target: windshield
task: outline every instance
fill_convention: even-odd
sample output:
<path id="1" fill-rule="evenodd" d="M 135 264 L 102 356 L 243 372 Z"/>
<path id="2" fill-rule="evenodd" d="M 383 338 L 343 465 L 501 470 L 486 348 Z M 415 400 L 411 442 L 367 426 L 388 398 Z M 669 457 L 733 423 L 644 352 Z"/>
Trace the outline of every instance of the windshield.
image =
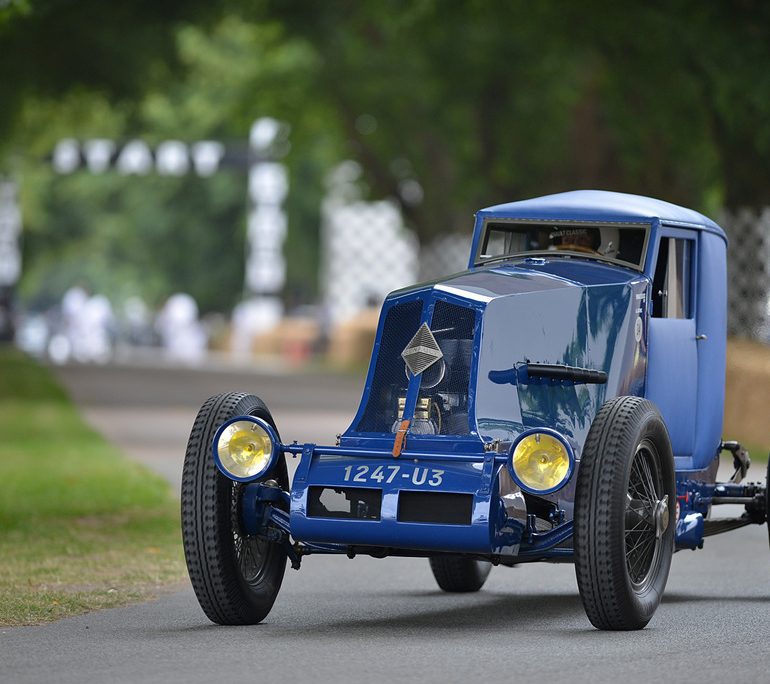
<path id="1" fill-rule="evenodd" d="M 648 227 L 637 225 L 609 225 L 538 223 L 491 222 L 486 224 L 484 235 L 476 261 L 478 264 L 520 255 L 545 254 L 581 256 L 618 262 L 639 269 L 643 268 Z"/>

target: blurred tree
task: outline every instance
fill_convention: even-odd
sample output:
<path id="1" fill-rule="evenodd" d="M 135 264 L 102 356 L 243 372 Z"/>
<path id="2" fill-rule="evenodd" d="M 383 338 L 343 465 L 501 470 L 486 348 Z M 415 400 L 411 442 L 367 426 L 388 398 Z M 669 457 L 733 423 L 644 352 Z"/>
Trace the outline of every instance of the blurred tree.
<path id="1" fill-rule="evenodd" d="M 770 168 L 770 15 L 770 3 L 754 0 L 708 3 L 686 0 L 641 3 L 633 6 L 612 5 L 599 0 L 568 9 L 563 16 L 573 30 L 574 38 L 592 47 L 609 72 L 608 104 L 617 115 L 616 137 L 626 149 L 635 148 L 635 156 L 656 155 L 646 165 L 648 174 L 657 174 L 667 196 L 690 198 L 695 204 L 704 204 L 703 192 L 717 193 L 709 203 L 712 208 L 770 205 L 770 185 L 765 180 L 763 170 Z M 643 188 L 656 181 L 648 177 L 641 182 Z"/>
<path id="2" fill-rule="evenodd" d="M 396 0 L 386 3 L 243 0 L 106 4 L 88 0 L 44 0 L 6 5 L 0 12 L 0 102 L 0 126 L 19 123 L 11 143 L 42 157 L 60 136 L 242 139 L 255 117 L 272 115 L 292 125 L 289 254 L 289 290 L 302 300 L 313 290 L 318 239 L 317 224 L 325 169 L 347 157 L 361 162 L 372 198 L 394 197 L 423 241 L 450 230 L 468 231 L 473 210 L 483 205 L 578 187 L 594 187 L 649 194 L 714 213 L 722 206 L 758 206 L 770 203 L 766 172 L 770 165 L 770 5 L 754 0 L 713 3 L 679 0 L 640 3 L 568 2 Z M 35 198 L 25 200 L 31 292 L 65 266 L 53 247 L 72 250 L 73 271 L 79 254 L 89 254 L 89 264 L 110 239 L 137 286 L 157 297 L 172 284 L 199 293 L 207 307 L 224 307 L 238 299 L 243 257 L 242 178 L 127 180 L 115 176 L 56 179 L 25 162 L 25 187 L 35 186 Z M 103 282 L 121 270 L 104 267 L 98 276 Z M 145 264 L 154 266 L 160 275 L 146 278 Z M 77 203 L 91 202 L 91 213 Z"/>
<path id="3" fill-rule="evenodd" d="M 492 203 L 576 187 L 595 187 L 648 194 L 715 212 L 723 199 L 729 204 L 767 204 L 770 186 L 762 181 L 769 159 L 770 4 L 748 0 L 708 4 L 686 0 L 630 4 L 590 0 L 585 3 L 480 2 L 398 1 L 382 5 L 349 1 L 311 4 L 297 0 L 256 3 L 264 16 L 281 19 L 290 35 L 301 36 L 315 47 L 322 59 L 307 103 L 327 102 L 344 125 L 349 154 L 362 163 L 374 194 L 398 197 L 407 217 L 423 239 L 447 230 L 467 229 L 472 210 Z"/>
<path id="4" fill-rule="evenodd" d="M 724 204 L 731 208 L 746 206 L 760 207 L 770 205 L 770 183 L 767 178 L 770 167 L 770 36 L 770 4 L 761 0 L 742 0 L 726 3 L 685 3 L 693 29 L 684 34 L 682 41 L 683 79 L 692 79 L 699 89 L 699 104 L 703 110 L 719 160 L 720 176 L 724 186 Z"/>
<path id="5" fill-rule="evenodd" d="M 300 36 L 315 47 L 321 60 L 305 102 L 308 108 L 323 104 L 340 122 L 346 144 L 345 153 L 361 162 L 374 197 L 391 196 L 399 200 L 406 218 L 423 239 L 448 231 L 467 230 L 473 210 L 479 206 L 561 187 L 558 170 L 568 138 L 569 115 L 580 91 L 574 86 L 580 72 L 570 60 L 564 39 L 535 29 L 546 24 L 553 9 L 539 4 L 461 2 L 400 2 L 385 4 L 345 2 L 311 4 L 291 1 L 269 4 L 269 16 L 280 18 L 290 35 Z"/>
<path id="6" fill-rule="evenodd" d="M 103 2 L 99 0 L 9 0 L 0 7 L 0 100 L 0 139 L 8 132 L 28 96 L 60 97 L 76 89 L 96 89 L 113 98 L 139 97 L 148 89 L 169 79 L 177 63 L 174 36 L 182 22 L 208 23 L 215 20 L 222 10 L 222 4 L 203 0 L 134 0 L 130 2 Z"/>
<path id="7" fill-rule="evenodd" d="M 770 184 L 766 178 L 770 165 L 770 11 L 769 3 L 750 0 L 712 3 L 678 0 L 671 2 L 646 2 L 629 8 L 597 1 L 572 9 L 568 20 L 575 29 L 577 38 L 592 46 L 611 70 L 612 80 L 609 103 L 616 110 L 628 109 L 628 115 L 619 117 L 618 138 L 635 163 L 638 189 L 685 205 L 694 205 L 719 220 L 731 239 L 731 269 L 750 276 L 730 281 L 730 332 L 757 337 L 765 330 L 770 293 L 763 213 L 770 204 Z"/>
<path id="8" fill-rule="evenodd" d="M 84 171 L 61 177 L 39 162 L 63 136 L 84 140 L 101 136 L 118 141 L 137 136 L 154 143 L 167 139 L 219 139 L 245 150 L 250 125 L 257 116 L 287 114 L 286 100 L 299 100 L 303 81 L 310 76 L 314 57 L 303 46 L 282 37 L 280 25 L 251 25 L 233 17 L 204 28 L 189 26 L 179 29 L 176 40 L 180 76 L 148 92 L 133 104 L 113 105 L 103 96 L 76 89 L 59 100 L 29 97 L 20 113 L 24 125 L 13 140 L 27 151 L 19 168 L 24 177 L 25 252 L 26 270 L 22 293 L 39 307 L 51 305 L 72 282 L 83 282 L 119 301 L 138 293 L 154 306 L 178 289 L 193 294 L 203 311 L 229 309 L 242 295 L 245 236 L 246 170 L 222 171 L 212 178 L 124 177 L 111 170 L 97 177 Z M 315 139 L 309 153 L 288 155 L 296 190 L 290 193 L 288 207 L 290 221 L 288 291 L 296 300 L 311 301 L 316 293 L 318 207 L 321 201 L 323 172 L 338 158 L 310 121 L 292 138 L 296 149 L 308 148 L 301 132 Z"/>

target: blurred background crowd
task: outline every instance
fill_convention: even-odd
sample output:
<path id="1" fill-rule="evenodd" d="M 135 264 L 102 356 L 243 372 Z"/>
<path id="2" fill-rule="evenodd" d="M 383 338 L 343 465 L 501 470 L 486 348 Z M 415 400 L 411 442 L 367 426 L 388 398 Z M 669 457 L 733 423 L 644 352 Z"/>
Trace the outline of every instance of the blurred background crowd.
<path id="1" fill-rule="evenodd" d="M 389 290 L 465 267 L 474 210 L 485 206 L 574 188 L 598 188 L 650 195 L 700 210 L 720 222 L 730 234 L 730 332 L 755 341 L 770 341 L 770 3 L 750 0 L 624 3 L 425 0 L 383 2 L 284 0 L 134 0 L 112 4 L 94 0 L 0 0 L 0 336 L 56 363 L 103 362 L 144 356 L 194 364 L 208 358 L 278 357 L 293 365 L 320 359 L 351 365 L 363 364 L 370 351 L 378 305 Z"/>

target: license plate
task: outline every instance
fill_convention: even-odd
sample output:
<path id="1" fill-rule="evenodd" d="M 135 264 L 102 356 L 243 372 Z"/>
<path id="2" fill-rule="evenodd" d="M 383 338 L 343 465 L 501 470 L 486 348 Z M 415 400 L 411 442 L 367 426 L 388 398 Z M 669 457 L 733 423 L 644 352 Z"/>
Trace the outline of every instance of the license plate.
<path id="1" fill-rule="evenodd" d="M 374 483 L 380 485 L 401 483 L 406 485 L 438 487 L 443 483 L 444 470 L 424 467 L 417 467 L 397 465 L 349 465 L 344 467 L 344 474 L 343 481 L 364 484 L 370 484 Z"/>

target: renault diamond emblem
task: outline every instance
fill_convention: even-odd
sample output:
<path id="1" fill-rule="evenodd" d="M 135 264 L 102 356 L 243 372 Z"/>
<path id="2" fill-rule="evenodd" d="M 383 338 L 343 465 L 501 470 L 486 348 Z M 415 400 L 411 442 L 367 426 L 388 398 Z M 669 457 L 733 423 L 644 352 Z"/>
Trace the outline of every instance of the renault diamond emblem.
<path id="1" fill-rule="evenodd" d="M 403 351 L 401 355 L 412 374 L 417 376 L 443 357 L 441 350 L 434 336 L 426 323 L 423 323 L 414 336 Z"/>

